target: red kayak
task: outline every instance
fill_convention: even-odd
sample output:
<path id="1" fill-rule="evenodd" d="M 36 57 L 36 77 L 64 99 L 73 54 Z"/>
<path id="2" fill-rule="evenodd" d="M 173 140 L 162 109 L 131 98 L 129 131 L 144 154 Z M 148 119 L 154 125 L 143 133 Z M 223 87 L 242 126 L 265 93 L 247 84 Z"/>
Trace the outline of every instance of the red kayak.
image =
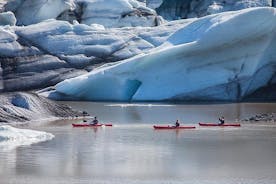
<path id="1" fill-rule="evenodd" d="M 193 126 L 180 126 L 178 127 L 166 125 L 154 125 L 153 128 L 156 129 L 160 129 L 164 130 L 169 129 L 194 129 L 197 127 Z"/>
<path id="2" fill-rule="evenodd" d="M 75 127 L 97 127 L 108 126 L 112 126 L 112 124 L 99 124 L 95 125 L 89 124 L 74 124 L 73 122 L 72 126 Z"/>
<path id="3" fill-rule="evenodd" d="M 211 123 L 199 123 L 200 126 L 208 126 L 215 127 L 213 126 L 226 127 L 239 127 L 242 126 L 238 123 L 227 123 L 220 125 L 221 124 Z"/>

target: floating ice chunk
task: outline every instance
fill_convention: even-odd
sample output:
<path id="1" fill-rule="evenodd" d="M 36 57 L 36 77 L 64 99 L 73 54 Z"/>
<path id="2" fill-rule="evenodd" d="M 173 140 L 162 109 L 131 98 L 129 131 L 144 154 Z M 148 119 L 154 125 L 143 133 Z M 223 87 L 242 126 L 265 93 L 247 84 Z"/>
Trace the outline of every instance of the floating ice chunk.
<path id="1" fill-rule="evenodd" d="M 7 125 L 0 125 L 0 150 L 10 150 L 17 147 L 17 146 L 26 145 L 30 145 L 35 143 L 42 142 L 50 140 L 54 138 L 54 136 L 53 134 L 40 131 L 31 130 L 27 129 L 21 129 L 15 128 L 11 126 Z"/>

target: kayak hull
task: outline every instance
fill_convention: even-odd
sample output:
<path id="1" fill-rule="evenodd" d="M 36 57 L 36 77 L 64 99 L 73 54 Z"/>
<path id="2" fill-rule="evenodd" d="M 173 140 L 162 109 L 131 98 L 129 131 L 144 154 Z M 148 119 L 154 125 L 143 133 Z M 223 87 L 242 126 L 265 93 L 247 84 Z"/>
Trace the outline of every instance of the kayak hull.
<path id="1" fill-rule="evenodd" d="M 171 130 L 186 129 L 194 129 L 197 127 L 193 126 L 180 126 L 178 127 L 166 125 L 154 125 L 153 127 L 154 129 L 163 130 Z"/>
<path id="2" fill-rule="evenodd" d="M 214 123 L 199 123 L 200 126 L 211 127 L 238 127 L 242 126 L 238 123 L 226 123 L 222 125 L 221 125 Z"/>
<path id="3" fill-rule="evenodd" d="M 74 124 L 73 122 L 72 126 L 75 127 L 97 127 L 108 126 L 112 126 L 112 124 L 99 124 L 95 125 L 89 124 Z"/>

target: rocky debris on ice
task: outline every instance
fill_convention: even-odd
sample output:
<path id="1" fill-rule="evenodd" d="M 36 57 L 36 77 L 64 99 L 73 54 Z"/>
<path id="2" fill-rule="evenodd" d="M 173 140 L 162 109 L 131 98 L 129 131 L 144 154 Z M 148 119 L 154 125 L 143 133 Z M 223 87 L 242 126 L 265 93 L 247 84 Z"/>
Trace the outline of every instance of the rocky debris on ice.
<path id="1" fill-rule="evenodd" d="M 130 101 L 190 100 L 217 100 L 240 101 L 260 88 L 266 86 L 275 85 L 276 57 L 275 51 L 276 45 L 276 9 L 272 8 L 252 8 L 239 11 L 221 13 L 194 20 L 171 34 L 163 44 L 147 53 L 139 55 L 112 65 L 107 65 L 96 69 L 87 74 L 74 78 L 66 80 L 56 85 L 56 91 L 60 94 L 64 94 L 78 100 L 105 100 Z M 53 92 L 50 96 L 54 96 Z"/>
<path id="2" fill-rule="evenodd" d="M 81 116 L 83 112 L 74 111 L 69 107 L 65 105 L 59 104 L 43 97 L 38 96 L 37 94 L 24 92 L 19 92 L 15 93 L 5 93 L 0 94 L 0 123 L 10 123 L 15 122 L 22 123 L 22 122 L 38 120 L 53 118 L 65 118 L 70 117 Z"/>
<path id="3" fill-rule="evenodd" d="M 72 23 L 76 21 L 80 23 L 89 25 L 92 24 L 100 24 L 106 27 L 115 27 L 138 26 L 156 26 L 161 24 L 165 21 L 161 17 L 157 15 L 155 11 L 147 7 L 142 3 L 135 0 L 46 0 L 36 0 L 35 2 L 32 0 L 14 0 L 7 2 L 4 6 L 5 11 L 13 11 L 17 19 L 17 25 L 28 25 L 38 23 L 45 20 L 50 19 L 66 20 Z"/>
<path id="4" fill-rule="evenodd" d="M 30 145 L 35 143 L 44 142 L 50 140 L 54 138 L 54 135 L 50 133 L 47 133 L 42 131 L 38 131 L 26 129 L 22 129 L 11 127 L 13 126 L 5 125 L 1 125 L 0 123 L 0 151 L 7 151 L 15 148 L 18 146 L 23 146 Z"/>

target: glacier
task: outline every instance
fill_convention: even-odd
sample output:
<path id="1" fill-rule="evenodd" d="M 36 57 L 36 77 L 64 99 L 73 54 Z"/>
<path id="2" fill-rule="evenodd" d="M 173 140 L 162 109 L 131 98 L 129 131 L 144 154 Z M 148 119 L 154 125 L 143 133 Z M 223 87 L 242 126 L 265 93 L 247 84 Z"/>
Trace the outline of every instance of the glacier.
<path id="1" fill-rule="evenodd" d="M 157 15 L 156 11 L 147 7 L 146 7 L 144 3 L 139 2 L 135 0 L 35 0 L 37 1 L 29 0 L 11 0 L 0 7 L 0 11 L 10 11 L 14 13 L 17 20 L 17 25 L 29 25 L 38 23 L 49 19 L 53 19 L 69 21 L 70 23 L 77 22 L 88 25 L 95 24 L 100 24 L 106 27 L 146 26 L 156 26 L 162 24 L 164 21 L 162 17 Z"/>
<path id="2" fill-rule="evenodd" d="M 184 20 L 176 22 L 163 24 L 157 27 L 144 27 L 106 28 L 96 24 L 90 26 L 83 24 L 75 24 L 73 25 L 66 21 L 60 21 L 51 19 L 39 23 L 26 26 L 0 26 L 0 74 L 2 68 L 2 77 L 0 91 L 14 91 L 39 89 L 54 85 L 68 78 L 75 77 L 88 72 L 92 70 L 96 67 L 104 63 L 117 61 L 132 57 L 138 54 L 148 52 L 152 49 L 160 45 L 174 32 L 192 20 Z"/>
<path id="3" fill-rule="evenodd" d="M 200 1 L 196 0 L 147 0 L 146 5 L 156 10 L 158 14 L 164 17 L 165 19 L 170 20 L 185 18 L 200 17 L 208 15 L 222 12 L 229 11 L 239 10 L 252 7 L 258 7 L 275 6 L 275 0 L 202 0 Z"/>
<path id="4" fill-rule="evenodd" d="M 11 150 L 19 146 L 23 146 L 30 145 L 35 143 L 44 142 L 50 140 L 54 138 L 54 136 L 53 134 L 41 131 L 30 130 L 28 129 L 23 129 L 15 128 L 9 125 L 0 125 L 0 151 L 6 151 Z"/>
<path id="5" fill-rule="evenodd" d="M 83 14 L 82 14 L 80 23 L 87 24 L 87 25 L 94 24 L 100 24 L 106 27 L 128 27 L 143 26 L 147 27 L 160 25 L 163 21 L 162 17 L 158 16 L 154 10 L 149 8 L 145 6 L 141 3 L 135 0 L 96 0 L 92 1 L 84 0 L 78 0 L 77 2 L 82 3 L 83 11 L 82 9 Z"/>
<path id="6" fill-rule="evenodd" d="M 9 11 L 13 12 L 17 20 L 17 25 L 28 25 L 38 23 L 45 20 L 53 19 L 69 21 L 70 23 L 77 22 L 88 25 L 95 24 L 101 24 L 106 27 L 147 26 L 157 26 L 165 22 L 162 17 L 168 20 L 173 20 L 183 18 L 201 17 L 208 15 L 227 11 L 238 10 L 251 7 L 274 6 L 275 4 L 275 0 L 200 0 L 202 1 L 194 0 L 138 0 L 140 1 L 134 0 L 35 0 L 2 0 L 0 3 L 0 12 Z"/>
<path id="7" fill-rule="evenodd" d="M 6 12 L 0 13 L 0 26 L 11 25 L 9 26 L 14 26 L 16 24 L 16 20 L 15 15 L 11 12 L 10 11 Z"/>
<path id="8" fill-rule="evenodd" d="M 57 93 L 72 97 L 78 100 L 104 100 L 127 101 L 149 101 L 172 100 L 223 100 L 238 101 L 243 99 L 258 89 L 265 86 L 275 85 L 276 77 L 275 73 L 276 57 L 276 39 L 275 35 L 276 27 L 276 9 L 272 8 L 251 8 L 238 11 L 216 14 L 193 20 L 169 36 L 163 44 L 147 52 L 111 65 L 105 65 L 81 76 L 63 81 L 55 86 L 56 92 L 50 93 L 49 96 L 53 96 Z"/>
<path id="9" fill-rule="evenodd" d="M 29 0 L 11 0 L 4 5 L 4 10 L 7 11 L 13 11 L 17 19 L 17 24 L 20 25 L 28 25 L 40 22 L 44 20 L 55 18 L 56 18 L 63 12 L 74 8 L 74 2 L 71 0 L 35 0 L 37 1 Z"/>

